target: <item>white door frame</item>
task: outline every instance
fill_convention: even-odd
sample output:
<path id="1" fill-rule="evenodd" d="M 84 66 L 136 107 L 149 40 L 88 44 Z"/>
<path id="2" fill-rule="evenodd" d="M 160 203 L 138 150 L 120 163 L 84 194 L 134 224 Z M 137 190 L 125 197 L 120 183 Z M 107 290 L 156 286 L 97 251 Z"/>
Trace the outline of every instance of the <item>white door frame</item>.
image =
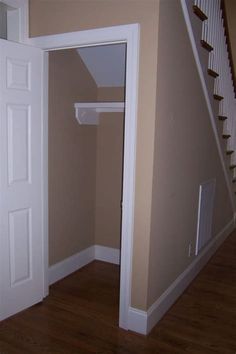
<path id="1" fill-rule="evenodd" d="M 9 9 L 7 12 L 7 24 L 8 40 L 25 43 L 28 41 L 29 25 L 29 7 L 28 0 L 2 0 L 3 3 L 9 7 Z"/>
<path id="2" fill-rule="evenodd" d="M 119 326 L 125 329 L 129 329 L 129 310 L 131 306 L 132 257 L 133 251 L 134 208 L 135 194 L 135 176 L 136 154 L 136 137 L 137 115 L 138 89 L 139 48 L 139 24 L 131 24 L 104 28 L 38 37 L 30 38 L 26 43 L 41 48 L 45 51 L 44 72 L 45 83 L 44 86 L 44 100 L 43 104 L 44 118 L 43 117 L 44 125 L 43 152 L 44 159 L 43 163 L 44 169 L 43 175 L 44 187 L 44 203 L 43 207 L 44 223 L 44 232 L 45 236 L 44 240 L 45 274 L 45 295 L 47 295 L 49 286 L 48 279 L 48 172 L 47 168 L 48 150 L 48 134 L 47 130 L 48 120 L 48 91 L 47 87 L 48 77 L 48 63 L 47 52 L 52 50 L 117 43 L 126 43 L 127 47 L 126 74 L 125 124 L 124 147 L 123 197 L 122 221 L 121 240 L 121 266 Z"/>

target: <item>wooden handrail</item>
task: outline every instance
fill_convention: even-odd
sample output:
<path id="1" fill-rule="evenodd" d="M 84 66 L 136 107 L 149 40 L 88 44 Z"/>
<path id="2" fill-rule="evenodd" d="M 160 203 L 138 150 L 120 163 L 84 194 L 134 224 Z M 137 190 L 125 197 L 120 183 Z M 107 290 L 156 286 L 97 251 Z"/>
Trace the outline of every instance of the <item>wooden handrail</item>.
<path id="1" fill-rule="evenodd" d="M 234 94 L 236 98 L 236 78 L 234 64 L 232 52 L 232 48 L 230 39 L 228 22 L 227 17 L 227 13 L 226 9 L 225 2 L 224 0 L 221 0 L 221 7 L 224 24 L 226 40 L 227 45 L 228 49 L 229 58 L 231 69 L 233 83 L 234 89 Z"/>

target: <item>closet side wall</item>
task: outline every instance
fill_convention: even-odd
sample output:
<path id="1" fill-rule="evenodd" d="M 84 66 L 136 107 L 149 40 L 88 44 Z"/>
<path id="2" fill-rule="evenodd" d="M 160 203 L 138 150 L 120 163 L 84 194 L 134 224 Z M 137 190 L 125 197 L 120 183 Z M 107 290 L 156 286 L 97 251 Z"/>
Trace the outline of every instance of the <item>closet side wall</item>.
<path id="1" fill-rule="evenodd" d="M 97 97 L 97 87 L 85 66 L 75 50 L 65 50 L 61 51 L 50 52 L 49 59 L 49 260 L 50 266 L 94 244 L 94 224 L 95 214 L 94 210 L 95 200 L 96 166 L 96 127 L 92 126 L 79 125 L 75 118 L 74 103 L 81 101 L 94 101 Z"/>
<path id="2" fill-rule="evenodd" d="M 100 115 L 100 123 L 97 129 L 97 158 L 96 181 L 96 203 L 95 226 L 95 244 L 118 249 L 120 248 L 121 207 L 120 208 L 122 189 L 122 172 L 123 150 L 123 133 L 124 113 L 105 113 Z M 124 88 L 108 88 L 103 87 L 98 89 L 98 101 L 124 101 Z"/>

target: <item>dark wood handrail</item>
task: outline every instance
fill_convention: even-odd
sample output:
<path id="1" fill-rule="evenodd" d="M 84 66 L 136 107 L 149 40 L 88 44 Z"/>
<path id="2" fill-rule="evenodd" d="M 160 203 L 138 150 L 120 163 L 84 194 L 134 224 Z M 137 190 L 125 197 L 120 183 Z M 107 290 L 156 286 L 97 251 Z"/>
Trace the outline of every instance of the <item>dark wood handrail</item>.
<path id="1" fill-rule="evenodd" d="M 227 19 L 227 13 L 226 9 L 225 2 L 224 0 L 221 0 L 221 5 L 222 13 L 224 24 L 226 40 L 227 45 L 228 49 L 228 52 L 231 69 L 233 83 L 234 89 L 235 98 L 236 96 L 236 80 L 234 64 L 232 52 L 232 48 L 230 39 L 228 22 Z"/>

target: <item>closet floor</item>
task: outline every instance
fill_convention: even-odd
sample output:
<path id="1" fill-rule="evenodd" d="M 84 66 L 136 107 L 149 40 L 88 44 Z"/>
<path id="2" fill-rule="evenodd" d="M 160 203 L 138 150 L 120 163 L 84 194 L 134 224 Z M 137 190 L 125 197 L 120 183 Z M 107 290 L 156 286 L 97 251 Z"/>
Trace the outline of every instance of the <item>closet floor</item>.
<path id="1" fill-rule="evenodd" d="M 119 329 L 117 325 L 118 321 L 118 305 L 119 267 L 107 263 L 96 261 L 50 287 L 50 294 L 42 303 L 0 323 L 0 354 L 27 354 L 31 353 L 64 354 L 181 354 L 189 353 L 194 354 L 236 354 L 236 338 L 235 334 L 236 318 L 236 232 L 234 232 L 207 265 L 182 296 L 147 337 Z"/>
<path id="2" fill-rule="evenodd" d="M 88 321 L 100 321 L 111 326 L 118 326 L 119 314 L 119 279 L 120 267 L 109 263 L 98 261 L 94 261 L 83 268 L 60 281 L 54 284 L 50 288 L 50 296 L 45 301 L 52 306 L 58 304 L 62 310 L 71 312 L 75 315 L 88 317 Z"/>

